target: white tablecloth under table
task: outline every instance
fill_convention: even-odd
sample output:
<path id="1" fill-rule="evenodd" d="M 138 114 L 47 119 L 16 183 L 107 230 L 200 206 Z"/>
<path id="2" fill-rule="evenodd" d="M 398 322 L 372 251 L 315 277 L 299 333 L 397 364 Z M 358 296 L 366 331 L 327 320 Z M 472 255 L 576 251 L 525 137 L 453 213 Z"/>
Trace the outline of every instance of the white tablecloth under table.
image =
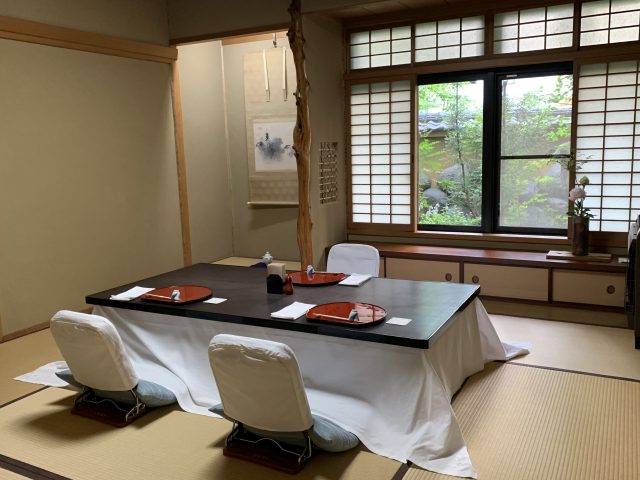
<path id="1" fill-rule="evenodd" d="M 483 369 L 486 362 L 505 359 L 527 351 L 501 343 L 481 302 L 476 299 L 447 326 L 445 331 L 428 350 L 284 330 L 97 306 L 93 312 L 111 320 L 121 335 L 140 377 L 166 386 L 176 393 L 181 407 L 186 411 L 206 415 L 213 415 L 207 409 L 221 400 L 209 365 L 208 346 L 212 337 L 220 332 L 284 342 L 292 348 L 298 360 L 312 411 L 333 421 L 356 434 L 367 448 L 373 452 L 402 462 L 410 461 L 419 466 L 436 472 L 463 477 L 476 477 L 461 431 L 450 404 L 451 398 L 467 377 Z"/>

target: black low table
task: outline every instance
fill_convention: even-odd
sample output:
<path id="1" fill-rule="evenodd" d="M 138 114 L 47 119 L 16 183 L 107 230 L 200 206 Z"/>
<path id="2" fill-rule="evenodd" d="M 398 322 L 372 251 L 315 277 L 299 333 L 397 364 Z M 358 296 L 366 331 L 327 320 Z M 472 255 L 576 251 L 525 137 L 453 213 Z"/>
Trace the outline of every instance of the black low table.
<path id="1" fill-rule="evenodd" d="M 373 278 L 358 287 L 335 285 L 316 287 L 295 286 L 293 295 L 267 294 L 265 270 L 242 267 L 201 263 L 90 295 L 85 298 L 88 304 L 177 316 L 204 319 L 348 338 L 425 349 L 444 331 L 456 312 L 463 310 L 479 295 L 480 287 L 473 285 L 378 278 Z M 356 327 L 308 322 L 304 316 L 294 320 L 271 319 L 270 314 L 287 306 L 295 301 L 313 304 L 321 304 L 335 302 L 358 302 L 375 304 L 385 309 L 388 314 L 384 322 L 368 327 Z M 111 295 L 120 293 L 136 285 L 151 288 L 158 288 L 176 285 L 198 285 L 212 288 L 213 296 L 228 299 L 220 304 L 197 303 L 187 304 L 151 303 L 138 299 L 127 301 L 110 300 Z M 413 319 L 407 326 L 386 325 L 392 316 Z"/>

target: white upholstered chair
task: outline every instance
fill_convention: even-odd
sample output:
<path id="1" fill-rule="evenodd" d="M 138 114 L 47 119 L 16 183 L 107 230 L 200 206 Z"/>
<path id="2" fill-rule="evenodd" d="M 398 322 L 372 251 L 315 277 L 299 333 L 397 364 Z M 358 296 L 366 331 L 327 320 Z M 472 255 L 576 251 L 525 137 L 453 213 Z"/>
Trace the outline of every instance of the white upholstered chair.
<path id="1" fill-rule="evenodd" d="M 284 344 L 271 341 L 225 334 L 214 336 L 209 346 L 209 359 L 222 402 L 210 409 L 235 423 L 227 439 L 223 453 L 228 456 L 241 458 L 292 473 L 299 471 L 311 456 L 314 448 L 330 451 L 343 451 L 355 447 L 359 442 L 357 437 L 327 419 L 311 413 L 297 361 L 291 348 Z"/>
<path id="2" fill-rule="evenodd" d="M 104 317 L 65 310 L 61 310 L 54 315 L 50 323 L 51 333 L 69 368 L 56 374 L 70 384 L 83 389 L 75 401 L 72 413 L 97 419 L 116 426 L 124 426 L 146 412 L 146 408 L 171 404 L 176 401 L 175 395 L 164 387 L 138 378 L 120 337 L 112 323 Z"/>
<path id="3" fill-rule="evenodd" d="M 369 245 L 348 243 L 341 243 L 331 247 L 328 255 L 326 271 L 331 272 L 337 272 L 349 274 L 364 274 L 378 277 L 379 273 L 379 253 L 377 249 Z"/>

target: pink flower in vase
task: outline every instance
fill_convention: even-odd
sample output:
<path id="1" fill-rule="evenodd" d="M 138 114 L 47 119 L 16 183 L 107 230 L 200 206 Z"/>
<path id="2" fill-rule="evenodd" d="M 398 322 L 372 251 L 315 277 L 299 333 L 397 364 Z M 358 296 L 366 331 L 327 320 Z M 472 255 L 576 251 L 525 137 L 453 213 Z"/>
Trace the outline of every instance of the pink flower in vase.
<path id="1" fill-rule="evenodd" d="M 586 193 L 584 189 L 580 187 L 576 187 L 569 191 L 569 200 L 573 202 L 586 198 Z"/>

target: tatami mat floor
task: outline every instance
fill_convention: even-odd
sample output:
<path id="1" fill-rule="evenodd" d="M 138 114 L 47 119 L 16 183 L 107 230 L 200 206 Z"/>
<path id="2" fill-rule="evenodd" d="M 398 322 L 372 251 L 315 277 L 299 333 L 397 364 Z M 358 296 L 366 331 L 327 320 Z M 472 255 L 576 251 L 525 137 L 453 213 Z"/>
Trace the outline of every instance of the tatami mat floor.
<path id="1" fill-rule="evenodd" d="M 500 315 L 491 315 L 492 321 L 501 338 L 507 340 L 527 341 L 532 343 L 532 349 L 529 355 L 515 359 L 514 362 L 540 366 L 585 372 L 640 380 L 640 350 L 634 349 L 634 339 L 632 330 Z M 47 363 L 63 359 L 48 329 L 0 344 L 0 405 L 41 387 L 16 381 L 13 378 Z"/>
<path id="2" fill-rule="evenodd" d="M 640 351 L 633 348 L 633 333 L 629 330 L 540 320 L 500 315 L 492 315 L 492 320 L 501 338 L 508 340 L 530 341 L 533 345 L 529 355 L 512 360 L 516 363 L 640 380 Z M 15 376 L 31 371 L 43 364 L 62 359 L 48 329 L 21 338 L 0 344 L 0 406 L 31 392 L 41 389 L 40 385 L 28 384 L 12 380 Z M 22 477 L 12 472 L 0 469 L 0 480 L 15 480 Z M 420 473 L 413 470 L 406 478 L 417 475 Z M 390 474 L 388 480 L 402 477 Z M 35 395 L 40 397 L 44 392 Z M 326 478 L 322 475 L 318 479 Z"/>
<path id="3" fill-rule="evenodd" d="M 41 385 L 31 384 L 13 380 L 17 376 L 32 371 L 45 364 L 63 359 L 48 329 L 40 331 L 0 344 L 0 405 L 41 388 Z"/>
<path id="4" fill-rule="evenodd" d="M 569 370 L 640 380 L 640 350 L 634 349 L 634 334 L 632 330 L 627 329 L 580 324 L 491 314 L 492 321 L 501 339 L 527 341 L 532 343 L 531 354 L 513 360 L 513 362 Z"/>

